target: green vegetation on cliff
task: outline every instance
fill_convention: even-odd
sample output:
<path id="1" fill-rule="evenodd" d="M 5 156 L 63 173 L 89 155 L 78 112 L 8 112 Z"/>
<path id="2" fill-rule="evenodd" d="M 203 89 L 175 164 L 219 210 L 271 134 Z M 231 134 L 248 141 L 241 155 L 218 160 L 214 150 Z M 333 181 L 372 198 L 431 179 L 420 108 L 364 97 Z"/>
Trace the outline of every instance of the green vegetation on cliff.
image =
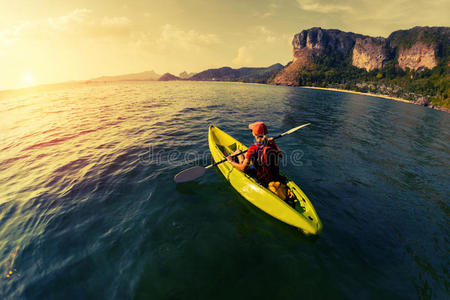
<path id="1" fill-rule="evenodd" d="M 438 51 L 437 56 L 443 59 L 448 58 L 448 52 L 449 48 L 448 37 L 450 33 L 450 28 L 446 27 L 416 27 L 406 30 L 399 30 L 392 33 L 388 38 L 391 48 L 410 48 L 417 42 L 422 42 L 428 44 L 440 45 Z"/>
<path id="2" fill-rule="evenodd" d="M 337 88 L 362 92 L 369 92 L 403 98 L 417 103 L 423 105 L 435 105 L 450 108 L 450 69 L 448 65 L 448 59 L 440 59 L 439 64 L 431 70 L 416 71 L 410 70 L 404 71 L 396 65 L 395 61 L 388 62 L 381 70 L 375 70 L 368 72 L 366 70 L 357 68 L 351 65 L 351 55 L 345 56 L 338 52 L 330 52 L 325 55 L 315 56 L 313 60 L 313 64 L 305 68 L 299 70 L 297 77 L 299 86 L 312 86 Z"/>

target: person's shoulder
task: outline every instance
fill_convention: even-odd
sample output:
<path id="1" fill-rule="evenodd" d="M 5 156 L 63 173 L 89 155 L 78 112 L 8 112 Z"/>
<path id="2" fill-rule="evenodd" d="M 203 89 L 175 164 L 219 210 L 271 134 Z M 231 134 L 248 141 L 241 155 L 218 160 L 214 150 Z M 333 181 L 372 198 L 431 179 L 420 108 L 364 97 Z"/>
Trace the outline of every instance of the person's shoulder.
<path id="1" fill-rule="evenodd" d="M 258 148 L 257 146 L 253 144 L 253 145 L 250 146 L 248 150 L 249 153 L 254 153 L 256 152 Z"/>

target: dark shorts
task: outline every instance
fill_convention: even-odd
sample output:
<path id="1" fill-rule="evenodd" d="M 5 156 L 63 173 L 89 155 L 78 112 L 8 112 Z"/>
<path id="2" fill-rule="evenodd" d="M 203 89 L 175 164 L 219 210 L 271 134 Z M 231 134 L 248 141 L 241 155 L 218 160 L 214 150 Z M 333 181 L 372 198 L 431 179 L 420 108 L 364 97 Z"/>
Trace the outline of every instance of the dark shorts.
<path id="1" fill-rule="evenodd" d="M 252 168 L 247 168 L 245 171 L 246 174 L 256 179 L 257 177 L 257 173 L 256 169 Z"/>

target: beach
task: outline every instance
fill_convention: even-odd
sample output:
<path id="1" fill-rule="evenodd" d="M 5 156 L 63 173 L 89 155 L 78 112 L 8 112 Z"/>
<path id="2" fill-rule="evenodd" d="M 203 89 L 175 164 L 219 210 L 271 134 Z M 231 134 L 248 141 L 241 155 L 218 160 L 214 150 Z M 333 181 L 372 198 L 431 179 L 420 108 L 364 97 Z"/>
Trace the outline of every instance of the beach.
<path id="1" fill-rule="evenodd" d="M 302 88 L 333 91 L 347 93 L 358 94 L 368 96 L 379 97 L 407 103 L 413 104 L 417 105 L 422 106 L 422 105 L 416 103 L 408 100 L 396 97 L 394 97 L 386 95 L 370 93 L 359 92 L 350 90 L 347 90 L 332 88 L 313 87 L 309 86 L 299 86 Z M 443 111 L 448 112 L 450 113 L 450 109 L 449 109 L 435 105 L 429 105 L 427 107 Z"/>

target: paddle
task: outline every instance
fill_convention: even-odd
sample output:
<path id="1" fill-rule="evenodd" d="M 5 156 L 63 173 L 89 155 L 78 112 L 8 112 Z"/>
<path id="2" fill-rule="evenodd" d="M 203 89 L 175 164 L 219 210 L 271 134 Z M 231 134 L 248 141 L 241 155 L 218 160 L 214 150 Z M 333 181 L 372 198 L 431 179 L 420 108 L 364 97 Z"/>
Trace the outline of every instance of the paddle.
<path id="1" fill-rule="evenodd" d="M 178 183 L 186 182 L 194 180 L 200 177 L 205 173 L 207 169 L 211 168 L 217 165 L 227 161 L 226 157 L 225 159 L 224 159 L 220 161 L 209 165 L 205 167 L 199 166 L 195 166 L 180 172 L 174 176 L 174 180 L 177 184 Z M 303 127 L 310 125 L 312 123 L 307 123 L 294 128 L 287 131 L 275 137 L 274 140 L 290 134 L 298 130 Z M 249 150 L 248 149 L 239 153 L 231 156 L 231 157 L 235 157 L 245 153 Z"/>

